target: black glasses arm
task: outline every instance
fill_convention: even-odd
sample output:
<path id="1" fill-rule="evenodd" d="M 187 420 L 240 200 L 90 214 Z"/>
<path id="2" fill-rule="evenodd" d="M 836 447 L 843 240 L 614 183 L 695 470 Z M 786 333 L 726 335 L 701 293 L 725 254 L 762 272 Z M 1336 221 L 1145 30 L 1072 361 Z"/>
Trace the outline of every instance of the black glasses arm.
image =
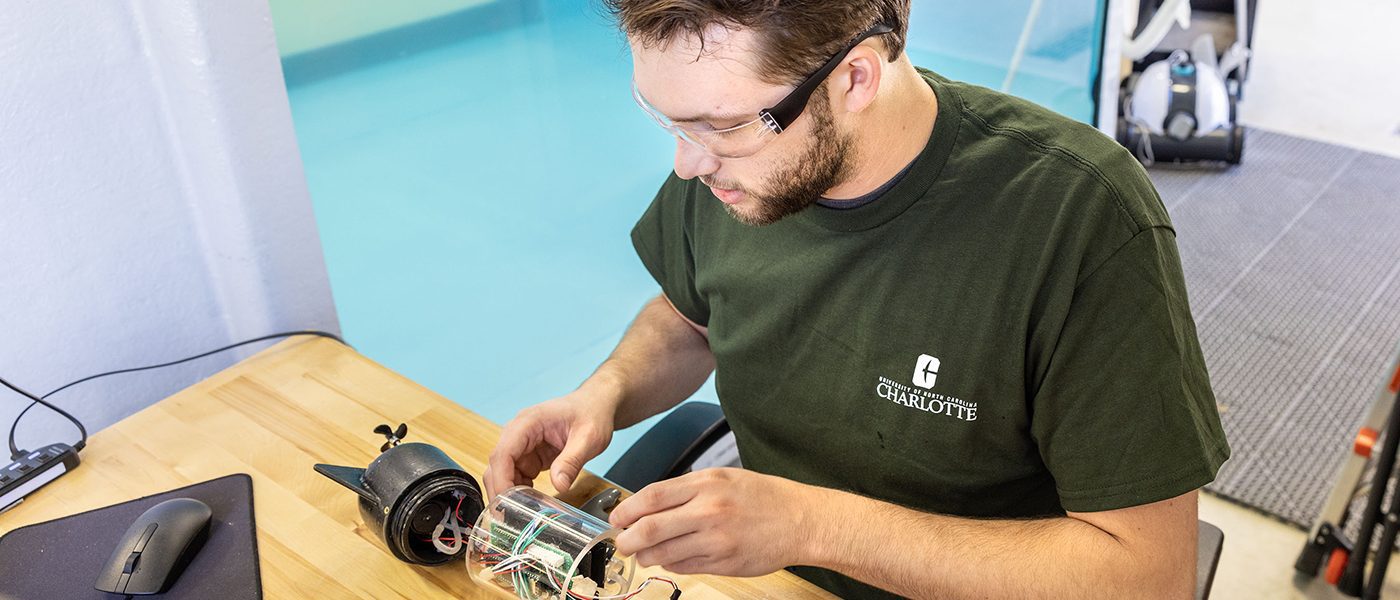
<path id="1" fill-rule="evenodd" d="M 871 37 L 892 32 L 892 27 L 879 23 L 855 38 L 845 49 L 834 56 L 820 69 L 805 80 L 787 96 L 776 105 L 760 112 L 760 117 L 776 133 L 780 133 L 794 122 L 803 112 L 812 95 L 820 84 L 851 51 L 862 42 Z"/>

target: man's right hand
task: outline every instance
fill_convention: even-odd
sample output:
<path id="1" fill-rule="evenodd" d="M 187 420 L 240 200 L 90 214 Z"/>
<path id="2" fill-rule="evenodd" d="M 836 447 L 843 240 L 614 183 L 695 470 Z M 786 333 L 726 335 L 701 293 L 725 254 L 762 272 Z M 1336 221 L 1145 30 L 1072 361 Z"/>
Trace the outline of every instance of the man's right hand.
<path id="1" fill-rule="evenodd" d="M 631 427 L 678 404 L 697 390 L 716 366 L 704 329 L 680 314 L 663 294 L 647 302 L 609 358 L 576 391 L 521 411 L 506 427 L 490 457 L 484 479 L 488 501 L 513 486 L 531 484 L 544 468 L 551 470 L 551 481 L 558 492 L 569 491 L 585 463 L 603 452 L 610 443 L 615 429 Z"/>
<path id="2" fill-rule="evenodd" d="M 522 410 L 505 427 L 499 441 L 490 456 L 484 479 L 488 502 L 498 494 L 514 486 L 531 484 L 543 469 L 549 468 L 552 482 L 557 491 L 564 492 L 570 488 L 586 462 L 602 453 L 610 443 L 614 429 L 614 405 L 596 391 L 585 386 L 567 395 Z"/>

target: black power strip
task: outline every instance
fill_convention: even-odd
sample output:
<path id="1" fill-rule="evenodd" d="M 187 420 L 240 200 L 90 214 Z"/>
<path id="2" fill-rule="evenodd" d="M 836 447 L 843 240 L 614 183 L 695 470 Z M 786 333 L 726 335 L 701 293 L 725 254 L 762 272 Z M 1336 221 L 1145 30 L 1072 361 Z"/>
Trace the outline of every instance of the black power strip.
<path id="1" fill-rule="evenodd" d="M 62 443 L 55 443 L 31 452 L 21 457 L 0 470 L 0 514 L 17 505 L 29 494 L 76 467 L 79 463 L 78 453 L 73 447 Z"/>

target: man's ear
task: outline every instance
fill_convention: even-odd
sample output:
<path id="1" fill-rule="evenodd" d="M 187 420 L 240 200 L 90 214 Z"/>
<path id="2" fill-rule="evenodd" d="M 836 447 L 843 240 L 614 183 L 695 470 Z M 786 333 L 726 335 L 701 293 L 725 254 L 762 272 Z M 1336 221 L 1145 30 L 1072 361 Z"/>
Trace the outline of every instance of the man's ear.
<path id="1" fill-rule="evenodd" d="M 885 63 L 878 49 L 873 44 L 860 44 L 851 51 L 833 75 L 833 82 L 830 89 L 834 107 L 843 107 L 847 112 L 857 113 L 865 109 L 874 99 L 878 92 Z"/>

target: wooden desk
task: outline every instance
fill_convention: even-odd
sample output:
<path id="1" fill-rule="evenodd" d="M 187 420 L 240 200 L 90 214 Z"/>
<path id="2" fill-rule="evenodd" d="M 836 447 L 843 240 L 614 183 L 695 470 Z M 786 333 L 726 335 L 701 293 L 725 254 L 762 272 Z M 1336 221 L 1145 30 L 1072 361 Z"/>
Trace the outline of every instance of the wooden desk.
<path id="1" fill-rule="evenodd" d="M 279 344 L 143 410 L 94 435 L 82 455 L 83 464 L 0 517 L 0 532 L 235 473 L 249 473 L 254 481 L 255 509 L 263 588 L 267 598 L 497 598 L 470 581 L 463 564 L 433 568 L 413 566 L 395 560 L 359 518 L 353 493 L 313 471 L 313 463 L 365 466 L 377 455 L 382 440 L 371 431 L 378 423 L 409 423 L 409 440 L 437 445 L 478 479 L 501 432 L 497 425 L 329 339 L 297 338 Z M 830 598 L 835 597 L 786 572 L 751 579 L 677 575 L 651 568 L 639 570 L 640 580 L 650 575 L 669 575 L 684 589 L 684 599 L 741 598 Z M 612 484 L 585 472 L 566 501 L 586 498 Z M 537 489 L 555 494 L 546 472 L 536 482 Z"/>

